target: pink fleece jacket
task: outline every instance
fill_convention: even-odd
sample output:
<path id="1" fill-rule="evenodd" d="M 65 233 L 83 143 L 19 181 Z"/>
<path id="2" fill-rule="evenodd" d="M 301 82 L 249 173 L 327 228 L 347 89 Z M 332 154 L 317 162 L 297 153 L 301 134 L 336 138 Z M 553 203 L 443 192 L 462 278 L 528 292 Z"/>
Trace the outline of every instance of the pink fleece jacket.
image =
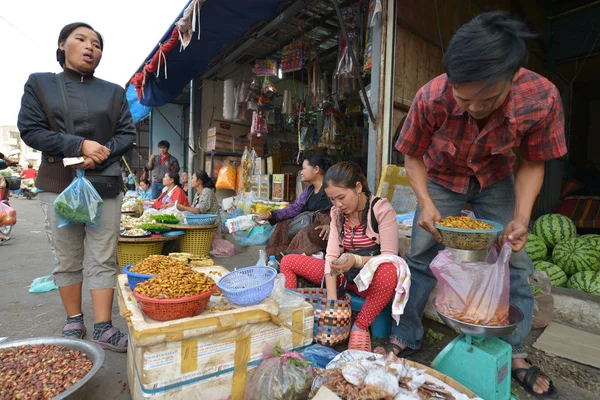
<path id="1" fill-rule="evenodd" d="M 396 213 L 392 206 L 387 199 L 382 198 L 374 205 L 374 213 L 378 222 L 379 232 L 378 234 L 373 231 L 371 221 L 371 212 L 368 213 L 366 235 L 380 245 L 381 254 L 398 255 L 398 231 L 396 219 Z M 326 255 L 325 270 L 326 275 L 331 271 L 331 262 L 336 261 L 345 251 L 340 240 L 341 227 L 339 225 L 339 217 L 341 212 L 337 207 L 333 207 L 330 212 L 331 218 L 330 231 L 329 235 Z M 370 204 L 375 197 L 371 195 Z"/>

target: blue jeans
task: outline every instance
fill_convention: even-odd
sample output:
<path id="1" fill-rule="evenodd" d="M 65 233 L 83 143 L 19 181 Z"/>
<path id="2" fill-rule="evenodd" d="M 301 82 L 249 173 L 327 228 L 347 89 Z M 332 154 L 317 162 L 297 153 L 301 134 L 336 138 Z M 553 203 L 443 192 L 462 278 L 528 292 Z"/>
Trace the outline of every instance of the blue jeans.
<path id="1" fill-rule="evenodd" d="M 161 183 L 157 182 L 153 182 L 151 188 L 151 198 L 154 200 L 158 198 L 162 192 L 162 191 L 164 187 Z"/>
<path id="2" fill-rule="evenodd" d="M 411 285 L 409 299 L 398 325 L 392 324 L 391 338 L 412 349 L 419 349 L 422 345 L 424 331 L 422 323 L 423 312 L 431 292 L 438 282 L 428 266 L 438 252 L 443 249 L 443 245 L 436 242 L 432 235 L 417 225 L 420 211 L 418 207 L 414 220 L 410 253 L 405 258 L 411 270 Z M 471 203 L 477 217 L 496 221 L 506 226 L 513 218 L 515 200 L 514 177 L 512 176 L 480 191 L 480 185 L 476 179 L 472 178 L 467 194 L 456 193 L 430 181 L 428 183 L 429 194 L 435 205 L 443 217 L 457 215 L 464 207 L 466 203 Z M 510 261 L 510 303 L 519 308 L 525 316 L 513 335 L 501 338 L 512 346 L 514 358 L 526 358 L 523 341 L 530 331 L 533 317 L 534 298 L 527 279 L 534 272 L 534 266 L 524 250 L 513 254 Z"/>

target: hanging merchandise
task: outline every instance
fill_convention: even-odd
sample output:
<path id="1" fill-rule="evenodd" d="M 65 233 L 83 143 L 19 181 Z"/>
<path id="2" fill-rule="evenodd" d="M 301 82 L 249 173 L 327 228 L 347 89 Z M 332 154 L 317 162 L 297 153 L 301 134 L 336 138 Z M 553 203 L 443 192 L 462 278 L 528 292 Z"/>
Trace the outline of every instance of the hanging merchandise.
<path id="1" fill-rule="evenodd" d="M 232 120 L 234 117 L 234 110 L 236 105 L 235 98 L 235 84 L 233 79 L 229 79 L 224 81 L 224 87 L 223 116 L 224 120 Z"/>
<path id="2" fill-rule="evenodd" d="M 339 50 L 338 63 L 336 73 L 338 76 L 342 76 L 356 78 L 353 66 L 353 61 L 350 52 L 350 46 L 357 55 L 360 51 L 359 43 L 360 39 L 360 31 L 357 23 L 359 11 L 359 6 L 352 6 L 350 7 L 342 8 L 341 11 L 347 31 L 350 43 L 347 43 L 343 35 L 340 35 L 339 40 Z"/>
<path id="3" fill-rule="evenodd" d="M 304 64 L 306 56 L 306 41 L 302 40 L 284 46 L 282 52 L 281 69 L 283 73 L 292 72 L 296 71 L 301 70 Z"/>
<path id="4" fill-rule="evenodd" d="M 281 113 L 285 115 L 289 115 L 292 114 L 293 110 L 292 98 L 291 91 L 289 90 L 284 90 L 283 100 Z"/>
<path id="5" fill-rule="evenodd" d="M 367 26 L 366 30 L 365 39 L 363 67 L 363 71 L 367 71 L 371 70 L 372 66 L 373 29 L 377 22 L 377 17 L 381 14 L 382 8 L 381 0 L 371 0 L 369 6 L 369 10 Z"/>
<path id="6" fill-rule="evenodd" d="M 246 147 L 243 153 L 241 160 L 239 185 L 237 193 L 245 193 L 250 192 L 251 186 L 251 180 L 253 164 L 250 158 L 250 154 L 247 147 Z"/>
<path id="7" fill-rule="evenodd" d="M 310 92 L 313 98 L 313 104 L 318 107 L 322 104 L 322 99 L 320 95 L 320 60 L 318 56 L 317 57 L 313 64 L 312 69 L 312 76 L 311 83 Z"/>
<path id="8" fill-rule="evenodd" d="M 257 111 L 258 107 L 259 99 L 261 95 L 261 87 L 255 78 L 250 84 L 248 92 L 246 96 L 247 108 L 248 110 Z"/>
<path id="9" fill-rule="evenodd" d="M 268 133 L 267 121 L 264 111 L 253 111 L 252 123 L 251 128 L 250 134 L 258 137 L 262 137 Z"/>
<path id="10" fill-rule="evenodd" d="M 278 72 L 277 61 L 268 59 L 262 60 L 256 60 L 253 68 L 253 72 L 258 76 L 277 76 Z"/>

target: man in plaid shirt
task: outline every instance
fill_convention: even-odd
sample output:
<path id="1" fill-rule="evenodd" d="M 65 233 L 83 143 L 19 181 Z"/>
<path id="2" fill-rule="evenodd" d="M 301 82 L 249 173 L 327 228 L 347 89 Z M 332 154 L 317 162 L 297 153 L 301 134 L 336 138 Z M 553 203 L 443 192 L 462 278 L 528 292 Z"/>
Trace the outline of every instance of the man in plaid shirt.
<path id="1" fill-rule="evenodd" d="M 513 377 L 525 388 L 537 395 L 549 396 L 557 392 L 548 377 L 527 362 L 523 340 L 531 329 L 534 299 L 527 280 L 535 268 L 524 250 L 532 208 L 543 183 L 545 161 L 561 157 L 567 152 L 564 134 L 564 118 L 560 94 L 555 86 L 545 78 L 524 68 L 527 54 L 525 40 L 528 36 L 521 23 L 510 19 L 502 11 L 481 14 L 459 29 L 451 41 L 443 60 L 447 74 L 440 75 L 418 90 L 396 145 L 397 150 L 405 155 L 405 165 L 409 181 L 417 196 L 419 205 L 415 218 L 410 255 L 406 258 L 412 274 L 412 284 L 408 303 L 399 325 L 393 327 L 391 338 L 393 348 L 403 356 L 420 348 L 424 332 L 421 321 L 428 298 L 437 281 L 428 266 L 442 247 L 440 234 L 433 224 L 448 216 L 458 215 L 467 202 L 471 204 L 477 217 L 497 221 L 505 226 L 504 240 L 509 241 L 513 251 L 510 263 L 510 302 L 524 312 L 524 319 L 514 334 L 503 339 L 513 347 Z M 524 163 L 513 177 L 514 147 L 519 147 Z"/>

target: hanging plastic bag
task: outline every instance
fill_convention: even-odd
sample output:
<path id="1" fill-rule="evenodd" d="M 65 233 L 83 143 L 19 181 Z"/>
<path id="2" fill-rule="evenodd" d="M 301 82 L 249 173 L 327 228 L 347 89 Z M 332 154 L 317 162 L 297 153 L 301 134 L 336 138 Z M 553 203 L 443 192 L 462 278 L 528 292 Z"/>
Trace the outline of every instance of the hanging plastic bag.
<path id="1" fill-rule="evenodd" d="M 534 295 L 534 311 L 532 325 L 532 329 L 539 329 L 548 326 L 552 320 L 554 305 L 554 301 L 551 292 L 551 281 L 546 272 L 542 271 L 535 271 L 532 276 L 529 277 L 529 281 Z"/>
<path id="2" fill-rule="evenodd" d="M 83 169 L 77 169 L 77 176 L 73 181 L 63 192 L 59 194 L 54 203 L 57 223 L 59 228 L 72 224 L 79 223 L 84 223 L 97 228 L 102 212 L 102 207 L 103 201 L 98 193 L 89 180 L 85 178 Z"/>
<path id="3" fill-rule="evenodd" d="M 15 225 L 17 221 L 16 212 L 14 209 L 7 205 L 4 201 L 0 201 L 0 227 L 7 226 L 11 226 Z"/>
<path id="4" fill-rule="evenodd" d="M 263 225 L 254 227 L 247 232 L 245 231 L 238 231 L 232 234 L 238 244 L 243 247 L 250 246 L 261 246 L 266 244 L 269 240 L 272 234 L 276 227 L 268 224 Z"/>
<path id="5" fill-rule="evenodd" d="M 270 352 L 268 348 L 262 361 L 246 385 L 245 395 L 244 400 L 303 400 L 308 398 L 312 382 L 312 370 L 311 363 L 307 361 L 305 357 L 298 353 L 294 352 L 286 352 L 277 344 Z"/>
<path id="6" fill-rule="evenodd" d="M 41 293 L 48 292 L 52 290 L 58 289 L 54 282 L 52 275 L 47 276 L 35 278 L 29 288 L 29 293 Z"/>
<path id="7" fill-rule="evenodd" d="M 236 183 L 237 173 L 235 167 L 231 165 L 226 165 L 221 168 L 218 174 L 216 185 L 216 189 L 221 189 L 236 190 Z"/>
<path id="8" fill-rule="evenodd" d="M 508 316 L 509 310 L 509 286 L 510 282 L 509 263 L 512 252 L 509 244 L 505 243 L 500 252 L 492 247 L 485 262 L 456 263 L 453 258 L 451 250 L 443 250 L 435 257 L 430 266 L 431 270 L 438 280 L 439 291 L 435 301 L 436 308 L 446 316 L 476 325 L 491 326 L 504 326 L 509 324 Z"/>

